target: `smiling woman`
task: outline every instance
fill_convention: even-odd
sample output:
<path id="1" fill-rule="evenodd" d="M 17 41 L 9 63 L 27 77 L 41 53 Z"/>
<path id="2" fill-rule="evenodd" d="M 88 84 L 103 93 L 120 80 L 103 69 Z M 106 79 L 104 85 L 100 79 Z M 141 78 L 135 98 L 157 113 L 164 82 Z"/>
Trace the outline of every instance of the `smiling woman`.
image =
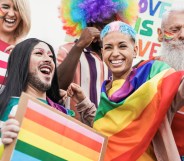
<path id="1" fill-rule="evenodd" d="M 4 82 L 4 78 L 6 73 L 7 63 L 10 51 L 14 45 L 21 41 L 21 39 L 27 35 L 30 29 L 31 24 L 30 17 L 30 10 L 28 2 L 28 0 L 0 0 L 0 49 L 0 92 L 2 91 Z"/>

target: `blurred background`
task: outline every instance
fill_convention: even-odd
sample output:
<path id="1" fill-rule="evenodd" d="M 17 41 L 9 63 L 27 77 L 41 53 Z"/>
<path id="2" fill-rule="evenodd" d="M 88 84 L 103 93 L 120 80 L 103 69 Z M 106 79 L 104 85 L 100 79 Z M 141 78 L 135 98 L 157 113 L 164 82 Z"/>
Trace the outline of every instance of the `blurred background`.
<path id="1" fill-rule="evenodd" d="M 30 0 L 31 12 L 32 23 L 30 32 L 27 37 L 35 37 L 45 41 L 51 44 L 54 48 L 57 54 L 58 46 L 64 43 L 65 36 L 65 32 L 62 29 L 62 24 L 59 18 L 58 17 L 59 13 L 58 11 L 58 7 L 60 4 L 60 0 Z"/>

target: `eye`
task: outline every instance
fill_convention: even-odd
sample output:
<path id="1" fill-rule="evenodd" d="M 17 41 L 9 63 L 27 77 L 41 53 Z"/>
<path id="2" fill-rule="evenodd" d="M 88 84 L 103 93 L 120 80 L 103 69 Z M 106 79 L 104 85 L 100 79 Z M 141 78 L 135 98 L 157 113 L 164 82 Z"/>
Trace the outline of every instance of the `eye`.
<path id="1" fill-rule="evenodd" d="M 53 55 L 49 55 L 50 58 L 54 59 L 54 56 Z"/>
<path id="2" fill-rule="evenodd" d="M 40 56 L 44 54 L 41 52 L 35 52 L 35 56 L 36 55 Z"/>
<path id="3" fill-rule="evenodd" d="M 0 7 L 3 9 L 9 9 L 10 8 L 9 5 L 4 4 Z"/>
<path id="4" fill-rule="evenodd" d="M 113 48 L 110 46 L 105 46 L 104 48 L 105 50 L 109 50 Z"/>
<path id="5" fill-rule="evenodd" d="M 180 31 L 181 28 L 172 28 L 171 31 L 172 33 L 176 33 Z"/>
<path id="6" fill-rule="evenodd" d="M 123 49 L 127 47 L 128 46 L 124 44 L 120 44 L 119 47 L 121 49 Z"/>

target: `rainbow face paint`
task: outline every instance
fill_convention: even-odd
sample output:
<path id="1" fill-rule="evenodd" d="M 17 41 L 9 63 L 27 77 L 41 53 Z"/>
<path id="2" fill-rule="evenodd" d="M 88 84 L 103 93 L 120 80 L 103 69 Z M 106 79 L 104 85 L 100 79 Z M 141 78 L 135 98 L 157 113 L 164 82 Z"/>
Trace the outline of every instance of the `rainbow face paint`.
<path id="1" fill-rule="evenodd" d="M 164 30 L 164 34 L 163 38 L 168 41 L 172 40 L 173 39 L 175 35 L 172 33 L 165 31 Z"/>
<path id="2" fill-rule="evenodd" d="M 3 18 L 5 14 L 1 9 L 0 7 L 0 18 Z"/>

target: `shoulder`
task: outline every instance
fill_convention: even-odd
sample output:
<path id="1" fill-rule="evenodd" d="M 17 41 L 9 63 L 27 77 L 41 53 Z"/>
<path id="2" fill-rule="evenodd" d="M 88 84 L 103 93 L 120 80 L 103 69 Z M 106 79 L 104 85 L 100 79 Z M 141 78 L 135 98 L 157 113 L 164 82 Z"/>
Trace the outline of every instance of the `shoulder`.
<path id="1" fill-rule="evenodd" d="M 16 112 L 18 103 L 20 98 L 18 97 L 11 97 L 11 98 L 7 106 L 3 115 L 1 119 L 2 121 L 6 121 L 8 119 L 8 115 L 11 113 L 13 116 Z"/>

